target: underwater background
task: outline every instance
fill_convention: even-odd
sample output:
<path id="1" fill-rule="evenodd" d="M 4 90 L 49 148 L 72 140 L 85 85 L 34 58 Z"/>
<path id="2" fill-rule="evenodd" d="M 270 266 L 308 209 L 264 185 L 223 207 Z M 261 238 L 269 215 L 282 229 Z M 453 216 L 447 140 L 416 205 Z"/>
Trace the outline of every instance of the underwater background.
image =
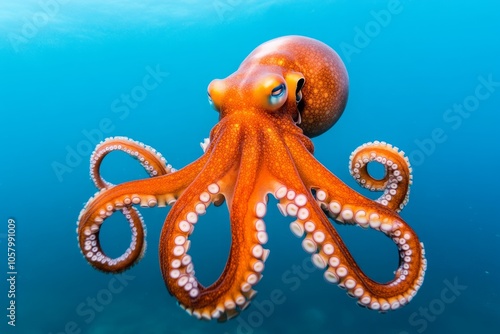
<path id="1" fill-rule="evenodd" d="M 357 333 L 411 334 L 416 333 L 498 333 L 500 329 L 500 236 L 497 171 L 500 161 L 500 6 L 498 1 L 393 0 L 353 1 L 297 1 L 191 0 L 187 1 L 3 0 L 0 5 L 0 132 L 1 139 L 0 194 L 0 333 L 52 334 L 61 333 L 180 333 L 184 334 Z M 148 250 L 140 263 L 118 277 L 92 270 L 81 254 L 76 240 L 75 223 L 84 203 L 97 191 L 89 177 L 89 156 L 96 144 L 108 136 L 127 136 L 155 147 L 176 169 L 185 166 L 203 154 L 199 144 L 219 119 L 207 103 L 206 89 L 210 80 L 229 76 L 255 47 L 272 38 L 292 34 L 317 38 L 336 50 L 346 65 L 350 80 L 350 96 L 344 115 L 332 129 L 313 140 L 316 158 L 351 187 L 375 199 L 376 195 L 363 192 L 348 173 L 349 153 L 364 142 L 382 139 L 404 150 L 412 163 L 414 180 L 408 205 L 401 214 L 425 243 L 428 267 L 423 286 L 411 303 L 398 310 L 384 314 L 361 308 L 339 288 L 324 281 L 321 270 L 309 270 L 305 276 L 294 276 L 293 267 L 304 267 L 308 257 L 288 227 L 291 220 L 279 214 L 271 199 L 266 219 L 271 253 L 252 305 L 237 318 L 222 324 L 197 320 L 184 312 L 165 288 L 158 262 L 158 239 L 168 208 L 140 209 L 148 229 Z M 191 251 L 199 280 L 206 285 L 216 280 L 225 265 L 230 243 L 227 207 L 210 207 L 191 238 Z M 397 252 L 391 241 L 375 231 L 334 224 L 361 267 L 370 277 L 382 282 L 391 279 L 397 266 Z M 104 177 L 114 183 L 148 177 L 136 161 L 118 152 L 107 157 L 102 167 Z M 131 240 L 128 225 L 113 215 L 102 227 L 102 245 L 111 256 L 119 256 Z M 122 101 L 152 71 L 157 71 L 157 87 L 129 106 Z M 283 292 L 284 302 L 264 312 L 259 306 L 276 288 Z M 15 229 L 15 260 L 9 269 L 8 236 Z M 15 327 L 9 324 L 10 302 L 15 299 Z M 12 275 L 15 279 L 15 296 L 9 296 Z"/>

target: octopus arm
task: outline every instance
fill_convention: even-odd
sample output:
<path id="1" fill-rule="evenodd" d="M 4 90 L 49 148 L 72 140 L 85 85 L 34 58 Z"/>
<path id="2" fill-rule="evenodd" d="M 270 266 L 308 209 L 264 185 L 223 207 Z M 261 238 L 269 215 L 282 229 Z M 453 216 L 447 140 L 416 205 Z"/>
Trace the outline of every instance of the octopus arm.
<path id="1" fill-rule="evenodd" d="M 138 160 L 148 174 L 152 177 L 168 174 L 175 171 L 170 164 L 169 166 L 166 160 L 161 154 L 152 147 L 126 137 L 111 137 L 106 139 L 97 146 L 91 156 L 90 161 L 90 174 L 93 181 L 99 190 L 113 185 L 105 180 L 100 173 L 100 168 L 104 158 L 110 153 L 116 151 L 121 151 Z"/>
<path id="2" fill-rule="evenodd" d="M 142 218 L 137 210 L 133 205 L 139 205 L 143 207 L 165 206 L 173 204 L 187 186 L 197 175 L 203 167 L 207 159 L 206 154 L 193 163 L 178 171 L 148 179 L 131 181 L 116 186 L 108 185 L 110 188 L 103 188 L 93 197 L 87 203 L 80 214 L 77 223 L 77 230 L 80 249 L 89 263 L 97 269 L 107 272 L 121 272 L 131 267 L 141 259 L 145 251 L 145 228 Z M 120 256 L 113 259 L 107 256 L 101 246 L 99 238 L 100 229 L 106 218 L 112 215 L 116 211 L 121 211 L 131 228 L 132 238 L 128 249 Z"/>
<path id="3" fill-rule="evenodd" d="M 366 143 L 357 148 L 351 155 L 349 165 L 350 172 L 359 185 L 371 191 L 382 191 L 383 193 L 376 201 L 399 213 L 409 201 L 410 187 L 412 183 L 412 170 L 409 160 L 401 150 L 385 142 L 373 141 L 375 142 Z M 370 175 L 367 167 L 370 162 L 375 162 L 381 164 L 384 168 L 384 177 L 377 179 Z"/>
<path id="4" fill-rule="evenodd" d="M 391 209 L 357 193 L 342 182 L 317 161 L 301 143 L 295 142 L 289 146 L 298 172 L 306 187 L 307 195 L 301 202 L 307 210 L 300 214 L 300 207 L 289 211 L 290 197 L 281 198 L 280 205 L 298 218 L 291 226 L 291 230 L 299 237 L 305 236 L 302 243 L 304 249 L 312 254 L 312 260 L 318 267 L 326 269 L 324 276 L 328 282 L 335 283 L 346 289 L 349 294 L 357 298 L 360 305 L 373 309 L 384 311 L 398 308 L 412 299 L 422 284 L 426 268 L 426 262 L 424 249 L 413 229 Z M 334 228 L 321 209 L 326 212 L 337 221 L 375 229 L 387 235 L 396 243 L 399 253 L 399 266 L 395 273 L 394 279 L 384 284 L 376 282 L 368 277 L 359 267 Z M 315 197 L 312 197 L 311 189 L 315 189 Z"/>
<path id="5" fill-rule="evenodd" d="M 253 287 L 260 279 L 268 253 L 262 246 L 267 240 L 264 223 L 262 219 L 266 212 L 266 189 L 258 186 L 271 177 L 260 168 L 260 147 L 257 136 L 249 135 L 242 137 L 240 132 L 231 135 L 226 131 L 224 138 L 214 144 L 219 148 L 213 152 L 205 169 L 180 198 L 167 219 L 161 238 L 160 259 L 164 279 L 170 292 L 179 300 L 180 304 L 188 313 L 200 318 L 210 319 L 214 318 L 224 321 L 235 316 L 248 306 L 255 293 Z M 231 236 L 231 244 L 229 256 L 225 268 L 217 281 L 206 288 L 196 279 L 191 256 L 187 254 L 190 242 L 188 239 L 198 221 L 199 215 L 204 214 L 207 207 L 222 195 L 226 198 L 230 216 Z M 224 151 L 220 148 L 231 143 Z"/>

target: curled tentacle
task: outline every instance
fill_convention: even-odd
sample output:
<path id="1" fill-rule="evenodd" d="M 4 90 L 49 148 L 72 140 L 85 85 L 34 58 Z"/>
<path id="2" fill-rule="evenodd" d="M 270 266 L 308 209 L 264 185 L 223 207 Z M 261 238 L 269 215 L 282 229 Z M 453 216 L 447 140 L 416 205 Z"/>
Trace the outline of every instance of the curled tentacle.
<path id="1" fill-rule="evenodd" d="M 357 297 L 360 304 L 375 309 L 385 310 L 394 309 L 411 300 L 422 283 L 426 268 L 426 262 L 423 247 L 414 231 L 392 210 L 355 192 L 336 177 L 310 155 L 306 148 L 298 140 L 288 140 L 291 153 L 300 176 L 307 189 L 314 189 L 316 198 L 319 206 L 307 204 L 308 211 L 311 215 L 309 219 L 315 227 L 310 226 L 311 233 L 306 227 L 307 221 L 301 220 L 297 210 L 298 224 L 292 226 L 292 231 L 308 230 L 305 243 L 306 249 L 316 254 L 315 248 L 319 242 L 314 239 L 314 231 L 319 230 L 325 235 L 325 241 L 321 243 L 322 250 L 318 247 L 318 255 L 312 257 L 315 263 L 326 263 L 328 267 L 325 277 L 330 282 L 339 283 L 348 289 L 349 293 Z M 373 228 L 383 232 L 397 244 L 400 256 L 399 266 L 393 280 L 385 284 L 381 284 L 372 280 L 363 273 L 356 263 L 333 227 L 326 217 L 318 211 L 320 207 L 338 222 Z M 329 240 L 333 248 L 333 252 L 329 245 L 325 251 L 324 246 Z"/>
<path id="2" fill-rule="evenodd" d="M 372 191 L 385 191 L 376 201 L 399 213 L 408 202 L 412 182 L 411 167 L 408 158 L 398 148 L 384 142 L 376 142 L 364 144 L 356 149 L 351 155 L 349 165 L 350 173 L 361 186 Z M 384 177 L 378 180 L 374 178 L 368 173 L 367 166 L 372 160 L 383 165 L 385 169 L 385 173 Z"/>
<path id="3" fill-rule="evenodd" d="M 111 137 L 106 139 L 97 146 L 91 156 L 90 161 L 90 174 L 93 181 L 99 189 L 110 187 L 112 184 L 106 181 L 100 174 L 100 166 L 105 156 L 111 152 L 116 151 L 123 151 L 139 161 L 148 174 L 152 177 L 154 177 L 167 174 L 176 171 L 172 167 L 161 154 L 153 148 L 140 142 L 124 137 Z"/>
<path id="4" fill-rule="evenodd" d="M 315 203 L 315 199 L 305 189 L 295 190 L 283 186 L 274 194 L 280 201 L 279 207 L 283 214 L 298 218 L 289 225 L 291 230 L 297 237 L 302 238 L 302 246 L 306 252 L 312 254 L 312 262 L 319 268 L 325 270 L 324 277 L 327 282 L 336 284 L 347 290 L 348 294 L 358 299 L 358 304 L 377 310 L 385 311 L 398 308 L 411 300 L 421 286 L 426 267 L 426 261 L 423 256 L 423 249 L 412 229 L 402 220 L 389 211 L 383 212 L 375 210 L 356 210 L 351 206 L 347 205 L 343 207 L 337 215 L 343 216 L 343 220 L 350 220 L 365 224 L 383 232 L 391 238 L 397 244 L 400 255 L 400 263 L 393 280 L 384 284 L 378 283 L 367 277 L 359 267 L 338 234 Z"/>
<path id="5" fill-rule="evenodd" d="M 100 167 L 105 156 L 111 152 L 116 151 L 123 151 L 138 160 L 151 177 L 165 175 L 175 171 L 171 165 L 167 165 L 164 157 L 152 147 L 126 137 L 111 137 L 106 139 L 97 146 L 91 156 L 90 161 L 90 172 L 91 178 L 98 189 L 110 188 L 114 185 L 105 180 L 100 174 Z M 98 268 L 109 272 L 113 266 L 119 263 L 120 265 L 116 271 L 121 271 L 131 267 L 141 259 L 145 252 L 146 248 L 144 222 L 138 210 L 134 207 L 129 205 L 121 208 L 117 207 L 122 213 L 128 222 L 132 232 L 132 238 L 130 246 L 123 255 L 116 259 L 112 259 L 105 255 L 101 247 L 99 240 L 99 232 L 98 228 L 103 221 L 99 220 L 90 227 L 97 233 L 93 233 L 89 228 L 83 232 L 86 233 L 84 250 L 84 254 L 86 258 L 95 263 L 106 264 L 110 264 L 111 268 Z"/>
<path id="6" fill-rule="evenodd" d="M 237 147 L 224 152 L 215 151 L 206 168 L 179 199 L 167 218 L 162 231 L 160 246 L 160 261 L 163 276 L 169 290 L 179 301 L 180 305 L 189 313 L 199 318 L 210 319 L 215 318 L 222 322 L 233 317 L 248 306 L 255 293 L 253 287 L 260 279 L 268 253 L 262 246 L 268 241 L 263 218 L 266 212 L 266 197 L 265 190 L 257 187 L 252 191 L 248 186 L 256 182 L 259 145 L 254 144 L 238 160 L 239 152 Z M 199 217 L 211 203 L 218 204 L 222 198 L 226 198 L 230 214 L 231 234 L 232 239 L 229 257 L 223 272 L 216 282 L 207 287 L 203 286 L 196 278 L 191 257 L 187 254 L 190 242 L 189 238 Z M 221 157 L 236 163 L 228 169 L 218 168 Z M 239 170 L 238 166 L 246 166 L 245 171 Z M 218 146 L 225 145 L 225 142 L 218 142 Z M 229 142 L 236 142 L 229 137 Z M 256 139 L 249 136 L 249 140 Z"/>
<path id="7" fill-rule="evenodd" d="M 188 253 L 190 242 L 189 238 L 198 222 L 200 215 L 204 214 L 209 205 L 214 202 L 219 195 L 228 193 L 224 190 L 227 186 L 223 180 L 211 184 L 201 192 L 195 193 L 195 183 L 186 191 L 173 208 L 162 230 L 160 250 L 160 260 L 163 276 L 169 290 L 178 300 L 181 307 L 194 316 L 209 320 L 213 318 L 224 321 L 237 315 L 239 311 L 245 309 L 256 292 L 252 288 L 260 279 L 268 253 L 262 246 L 267 240 L 267 236 L 262 218 L 265 213 L 265 202 L 263 197 L 256 204 L 253 199 L 249 202 L 233 199 L 230 212 L 232 242 L 229 256 L 226 266 L 218 280 L 206 288 L 196 279 L 192 258 Z M 254 210 L 246 210 L 249 205 L 254 205 Z"/>
<path id="8" fill-rule="evenodd" d="M 200 171 L 206 160 L 205 156 L 177 172 L 148 179 L 132 181 L 109 188 L 104 188 L 89 200 L 81 212 L 77 222 L 77 230 L 80 249 L 89 263 L 97 269 L 107 272 L 120 272 L 129 268 L 140 260 L 145 250 L 145 237 L 146 233 L 142 219 L 139 213 L 132 205 L 139 205 L 143 207 L 165 206 L 173 204 L 184 190 Z M 132 236 L 129 248 L 120 256 L 114 259 L 109 258 L 101 247 L 99 240 L 99 235 L 101 227 L 106 218 L 112 215 L 116 211 L 121 211 L 125 216 L 131 228 Z"/>
<path id="9" fill-rule="evenodd" d="M 122 207 L 120 210 L 127 220 L 130 226 L 132 234 L 131 243 L 125 252 L 120 256 L 113 259 L 107 256 L 101 247 L 99 235 L 100 231 L 100 227 L 103 221 L 107 217 L 98 216 L 94 219 L 94 223 L 81 229 L 77 228 L 79 239 L 80 249 L 89 263 L 97 269 L 106 272 L 113 272 L 117 273 L 128 269 L 141 260 L 146 250 L 146 243 L 145 238 L 146 232 L 143 220 L 138 210 L 132 207 Z"/>

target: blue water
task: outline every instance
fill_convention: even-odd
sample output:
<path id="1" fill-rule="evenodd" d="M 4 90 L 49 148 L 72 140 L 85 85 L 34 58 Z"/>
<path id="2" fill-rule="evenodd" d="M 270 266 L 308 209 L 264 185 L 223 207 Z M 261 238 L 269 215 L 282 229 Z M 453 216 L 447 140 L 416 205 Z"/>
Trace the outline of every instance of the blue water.
<path id="1" fill-rule="evenodd" d="M 498 216 L 498 187 L 500 99 L 500 7 L 497 1 L 357 1 L 252 1 L 226 0 L 204 1 L 105 1 L 3 0 L 0 6 L 0 132 L 2 146 L 0 170 L 0 333 L 67 333 L 204 333 L 266 334 L 271 333 L 498 333 L 500 326 L 500 263 L 500 230 Z M 199 144 L 219 118 L 206 102 L 206 88 L 211 79 L 229 76 L 253 48 L 271 38 L 293 33 L 319 39 L 334 48 L 345 62 L 350 78 L 350 98 L 343 117 L 330 131 L 314 139 L 316 158 L 354 189 L 361 191 L 347 172 L 349 153 L 363 142 L 380 139 L 406 150 L 413 165 L 414 181 L 409 204 L 401 215 L 414 228 L 426 246 L 428 268 L 423 287 L 412 302 L 400 310 L 383 314 L 361 308 L 339 288 L 326 284 L 319 270 L 309 270 L 306 254 L 287 226 L 290 220 L 279 215 L 272 201 L 266 217 L 271 252 L 255 301 L 241 316 L 224 324 L 198 321 L 179 308 L 164 286 L 158 263 L 158 238 L 168 208 L 141 209 L 148 229 L 148 250 L 142 262 L 121 276 L 106 275 L 91 268 L 81 256 L 76 240 L 75 223 L 83 204 L 96 192 L 88 173 L 90 152 L 101 137 L 124 135 L 148 144 L 162 152 L 174 167 L 181 168 L 202 154 Z M 208 211 L 193 236 L 192 253 L 201 282 L 207 284 L 215 280 L 224 266 L 230 241 L 226 206 Z M 336 227 L 367 275 L 381 281 L 389 280 L 397 264 L 397 252 L 391 242 L 376 232 L 346 227 Z M 136 161 L 116 153 L 103 165 L 104 176 L 115 183 L 147 176 Z M 119 218 L 113 216 L 103 228 L 103 246 L 115 257 L 128 246 L 129 232 Z M 15 297 L 9 298 L 7 244 L 8 218 L 16 224 Z M 143 100 L 128 106 L 120 99 L 142 83 L 145 76 L 152 70 L 159 72 L 156 89 L 149 90 Z M 7 324 L 9 301 L 16 300 L 15 328 Z M 279 302 L 265 309 L 273 294 L 280 294 Z M 293 272 L 294 266 L 303 269 L 303 276 Z"/>

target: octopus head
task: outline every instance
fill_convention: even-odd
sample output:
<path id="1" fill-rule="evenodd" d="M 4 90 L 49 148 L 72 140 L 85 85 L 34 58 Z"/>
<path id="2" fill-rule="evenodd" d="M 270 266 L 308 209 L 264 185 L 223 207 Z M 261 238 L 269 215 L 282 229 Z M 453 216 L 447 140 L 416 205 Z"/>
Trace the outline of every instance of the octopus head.
<path id="1" fill-rule="evenodd" d="M 303 131 L 306 136 L 313 137 L 322 134 L 334 125 L 343 112 L 347 101 L 348 89 L 348 76 L 344 65 L 335 51 L 325 44 L 310 38 L 299 36 L 285 36 L 265 43 L 256 48 L 242 63 L 237 71 L 225 79 L 215 79 L 208 85 L 208 96 L 209 102 L 220 114 L 221 119 L 234 112 L 251 111 L 265 112 L 293 120 Z"/>
<path id="2" fill-rule="evenodd" d="M 208 97 L 209 103 L 214 109 L 220 113 L 220 118 L 236 113 L 248 112 L 265 113 L 273 115 L 277 117 L 287 117 L 288 114 L 296 114 L 295 118 L 299 117 L 297 110 L 297 105 L 302 97 L 301 89 L 304 83 L 304 77 L 299 73 L 294 72 L 284 74 L 279 68 L 266 66 L 266 71 L 261 66 L 258 71 L 247 71 L 243 72 L 239 71 L 224 79 L 216 79 L 211 82 L 208 87 Z"/>

